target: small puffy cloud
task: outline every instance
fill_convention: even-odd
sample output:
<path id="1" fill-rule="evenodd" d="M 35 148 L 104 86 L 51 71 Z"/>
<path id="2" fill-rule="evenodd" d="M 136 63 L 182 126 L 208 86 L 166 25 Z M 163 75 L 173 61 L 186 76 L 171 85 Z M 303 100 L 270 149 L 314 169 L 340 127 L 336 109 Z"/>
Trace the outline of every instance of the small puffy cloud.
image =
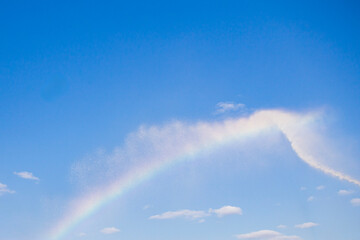
<path id="1" fill-rule="evenodd" d="M 325 189 L 325 186 L 321 185 L 316 187 L 317 190 L 321 190 Z"/>
<path id="2" fill-rule="evenodd" d="M 202 223 L 205 222 L 205 219 L 200 219 L 198 222 L 198 223 Z"/>
<path id="3" fill-rule="evenodd" d="M 271 230 L 259 230 L 261 231 L 251 232 L 249 233 L 236 235 L 237 238 L 240 239 L 249 239 L 268 240 L 301 240 L 301 238 L 297 236 L 292 235 L 294 236 L 285 235 L 281 233 Z"/>
<path id="4" fill-rule="evenodd" d="M 301 187 L 300 190 L 303 191 L 307 190 L 307 188 L 305 187 Z"/>
<path id="5" fill-rule="evenodd" d="M 82 237 L 86 236 L 86 233 L 82 232 L 78 234 L 78 237 Z"/>
<path id="6" fill-rule="evenodd" d="M 319 225 L 319 224 L 311 222 L 308 222 L 304 223 L 295 225 L 296 228 L 300 228 L 302 229 L 314 227 Z"/>
<path id="7" fill-rule="evenodd" d="M 310 202 L 314 200 L 316 198 L 313 196 L 309 196 L 311 197 L 308 197 L 307 201 Z"/>
<path id="8" fill-rule="evenodd" d="M 224 206 L 218 209 L 210 209 L 209 212 L 211 213 L 215 213 L 218 217 L 222 217 L 226 215 L 234 215 L 234 214 L 238 215 L 242 215 L 242 209 L 238 207 L 230 206 Z"/>
<path id="9" fill-rule="evenodd" d="M 349 195 L 355 192 L 352 190 L 347 190 L 341 189 L 343 190 L 339 190 L 338 193 L 340 195 Z"/>
<path id="10" fill-rule="evenodd" d="M 350 199 L 352 200 L 350 201 L 353 206 L 360 206 L 360 198 L 352 198 L 354 199 Z"/>
<path id="11" fill-rule="evenodd" d="M 6 193 L 15 193 L 15 191 L 9 189 L 6 184 L 4 184 L 0 183 L 0 196 Z"/>
<path id="12" fill-rule="evenodd" d="M 226 102 L 219 102 L 216 106 L 216 113 L 219 114 L 230 111 L 237 111 L 237 110 L 245 108 L 245 104 L 240 103 Z"/>
<path id="13" fill-rule="evenodd" d="M 148 218 L 151 219 L 165 219 L 182 218 L 193 219 L 202 218 L 208 216 L 209 216 L 209 214 L 203 211 L 197 211 L 185 209 L 186 210 L 170 211 L 157 215 L 155 215 Z"/>
<path id="14" fill-rule="evenodd" d="M 26 179 L 39 181 L 40 179 L 37 177 L 33 175 L 33 173 L 25 171 L 21 172 L 14 172 L 14 174 L 22 178 Z"/>
<path id="15" fill-rule="evenodd" d="M 284 225 L 280 224 L 282 225 L 278 225 L 277 228 L 282 229 L 286 228 L 288 226 Z"/>
<path id="16" fill-rule="evenodd" d="M 105 228 L 100 231 L 104 234 L 111 234 L 115 233 L 120 232 L 120 230 L 114 227 L 107 227 L 109 228 Z"/>

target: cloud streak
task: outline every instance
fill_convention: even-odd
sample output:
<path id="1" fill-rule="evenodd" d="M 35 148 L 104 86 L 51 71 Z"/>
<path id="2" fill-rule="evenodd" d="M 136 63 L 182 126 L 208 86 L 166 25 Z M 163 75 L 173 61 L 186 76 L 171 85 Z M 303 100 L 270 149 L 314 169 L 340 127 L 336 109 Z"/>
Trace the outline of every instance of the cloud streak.
<path id="1" fill-rule="evenodd" d="M 231 111 L 236 111 L 240 109 L 244 109 L 245 108 L 245 104 L 240 103 L 226 102 L 219 102 L 216 106 L 216 113 L 219 114 Z"/>
<path id="2" fill-rule="evenodd" d="M 311 222 L 308 222 L 304 223 L 295 225 L 296 228 L 298 228 L 302 229 L 314 227 L 319 225 L 319 224 Z"/>
<path id="3" fill-rule="evenodd" d="M 216 216 L 221 217 L 228 215 L 242 215 L 242 209 L 238 207 L 227 205 L 229 206 L 224 206 L 218 209 L 212 209 L 210 208 L 207 212 L 205 211 L 199 211 L 184 209 L 186 210 L 170 211 L 149 217 L 149 219 L 167 219 L 180 218 L 184 218 L 193 220 L 195 219 L 207 217 L 214 213 Z"/>
<path id="4" fill-rule="evenodd" d="M 139 130 L 129 135 L 124 146 L 115 150 L 113 154 L 106 157 L 107 161 L 111 162 L 108 172 L 113 171 L 117 175 L 119 171 L 115 166 L 123 166 L 125 159 L 131 162 L 130 167 L 112 179 L 110 183 L 93 190 L 87 195 L 79 197 L 72 202 L 64 216 L 55 227 L 51 234 L 53 239 L 58 239 L 78 223 L 96 211 L 102 206 L 110 201 L 123 195 L 128 190 L 135 187 L 169 167 L 177 163 L 190 158 L 195 158 L 198 154 L 228 143 L 245 140 L 268 132 L 275 131 L 281 132 L 289 142 L 293 150 L 299 158 L 310 166 L 328 175 L 360 186 L 360 181 L 346 174 L 331 167 L 328 158 L 330 150 L 324 138 L 317 130 L 317 122 L 322 116 L 321 112 L 297 113 L 279 110 L 260 110 L 247 117 L 233 118 L 218 122 L 200 122 L 193 124 L 175 122 L 161 126 L 140 127 Z"/>
<path id="5" fill-rule="evenodd" d="M 15 193 L 15 191 L 9 189 L 6 184 L 0 183 L 0 196 L 4 194 L 8 193 L 12 194 L 10 193 Z"/>
<path id="6" fill-rule="evenodd" d="M 25 171 L 21 172 L 14 172 L 14 174 L 20 177 L 25 179 L 38 181 L 41 180 L 37 177 L 33 175 L 33 173 Z"/>
<path id="7" fill-rule="evenodd" d="M 292 235 L 294 236 L 286 235 L 282 234 L 276 231 L 270 230 L 261 230 L 259 231 L 242 234 L 236 235 L 237 239 L 248 239 L 267 240 L 301 240 L 301 238 L 297 236 Z"/>
<path id="8" fill-rule="evenodd" d="M 104 234 L 113 234 L 121 231 L 120 230 L 120 229 L 113 227 L 106 227 L 108 228 L 103 228 L 100 232 Z"/>
<path id="9" fill-rule="evenodd" d="M 186 210 L 170 211 L 157 215 L 155 215 L 148 218 L 151 219 L 161 219 L 159 220 L 168 219 L 180 218 L 193 219 L 191 220 L 195 219 L 202 218 L 206 217 L 210 215 L 209 213 L 202 211 L 198 211 L 190 210 L 184 209 Z"/>
<path id="10" fill-rule="evenodd" d="M 352 200 L 350 201 L 353 206 L 360 206 L 360 198 L 352 198 L 354 199 L 350 199 Z"/>
<path id="11" fill-rule="evenodd" d="M 338 193 L 340 195 L 349 195 L 354 193 L 354 191 L 353 190 L 349 190 L 341 189 L 343 190 L 339 190 Z"/>

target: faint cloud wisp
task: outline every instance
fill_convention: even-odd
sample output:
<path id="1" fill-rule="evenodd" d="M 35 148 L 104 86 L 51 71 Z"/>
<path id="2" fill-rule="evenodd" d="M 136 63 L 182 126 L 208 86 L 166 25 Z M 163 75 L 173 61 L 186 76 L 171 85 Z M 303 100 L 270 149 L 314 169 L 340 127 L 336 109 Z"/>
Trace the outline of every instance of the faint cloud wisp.
<path id="1" fill-rule="evenodd" d="M 25 179 L 38 181 L 41 180 L 37 177 L 33 175 L 33 173 L 25 171 L 21 172 L 14 172 L 14 174 L 20 177 Z"/>
<path id="2" fill-rule="evenodd" d="M 349 190 L 341 189 L 343 190 L 339 190 L 338 193 L 340 195 L 349 195 L 354 193 L 354 191 L 353 190 Z"/>
<path id="3" fill-rule="evenodd" d="M 249 239 L 268 240 L 301 240 L 301 238 L 297 236 L 293 235 L 294 236 L 286 235 L 285 235 L 279 232 L 271 230 L 261 230 L 259 231 L 242 234 L 239 234 L 235 236 L 239 239 Z"/>
<path id="4" fill-rule="evenodd" d="M 299 228 L 302 229 L 314 227 L 319 225 L 319 224 L 312 222 L 308 222 L 304 223 L 295 225 L 295 228 Z"/>
<path id="5" fill-rule="evenodd" d="M 246 108 L 245 107 L 245 104 L 241 103 L 225 102 L 219 102 L 216 106 L 216 114 L 220 114 L 231 111 L 235 111 Z"/>
<path id="6" fill-rule="evenodd" d="M 157 215 L 155 215 L 148 218 L 151 219 L 165 219 L 184 218 L 193 220 L 194 219 L 203 218 L 209 216 L 210 214 L 204 211 L 197 211 L 185 209 L 186 210 L 170 211 Z"/>
<path id="7" fill-rule="evenodd" d="M 360 206 L 360 198 L 352 198 L 354 199 L 350 199 L 352 200 L 350 201 L 353 206 Z"/>
<path id="8" fill-rule="evenodd" d="M 106 227 L 108 228 L 103 228 L 101 231 L 101 233 L 106 234 L 113 234 L 121 231 L 117 228 L 113 227 Z"/>
<path id="9" fill-rule="evenodd" d="M 10 193 L 11 194 L 16 192 L 14 191 L 9 189 L 6 184 L 0 183 L 0 196 L 6 193 Z"/>
<path id="10" fill-rule="evenodd" d="M 211 208 L 207 211 L 199 211 L 184 209 L 186 210 L 170 211 L 149 217 L 149 219 L 164 219 L 183 218 L 190 219 L 192 220 L 211 216 L 214 213 L 218 217 L 222 217 L 228 215 L 242 215 L 242 209 L 239 207 L 230 206 L 228 205 L 229 206 L 224 206 L 218 209 L 211 209 Z M 202 222 L 205 220 L 203 219 L 202 219 L 198 222 Z"/>

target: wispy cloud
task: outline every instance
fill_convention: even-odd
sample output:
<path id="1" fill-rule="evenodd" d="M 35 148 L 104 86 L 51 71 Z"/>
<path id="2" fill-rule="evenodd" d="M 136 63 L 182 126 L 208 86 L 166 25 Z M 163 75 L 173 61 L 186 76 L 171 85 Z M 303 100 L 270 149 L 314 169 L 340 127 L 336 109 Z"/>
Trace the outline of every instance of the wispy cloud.
<path id="1" fill-rule="evenodd" d="M 103 228 L 101 231 L 101 233 L 106 234 L 111 234 L 115 233 L 120 232 L 120 229 L 113 227 L 106 227 L 108 228 Z"/>
<path id="2" fill-rule="evenodd" d="M 0 196 L 6 193 L 15 193 L 15 191 L 9 189 L 6 184 L 0 183 Z"/>
<path id="3" fill-rule="evenodd" d="M 21 171 L 23 172 L 14 172 L 14 174 L 22 178 L 26 179 L 39 181 L 40 179 L 37 177 L 33 175 L 33 173 L 25 171 Z"/>
<path id="4" fill-rule="evenodd" d="M 226 102 L 219 102 L 216 106 L 216 113 L 219 114 L 224 113 L 230 111 L 236 111 L 240 109 L 244 109 L 245 108 L 245 104 L 240 103 Z"/>
<path id="5" fill-rule="evenodd" d="M 82 232 L 78 234 L 78 237 L 82 237 L 86 236 L 86 233 Z"/>
<path id="6" fill-rule="evenodd" d="M 104 202 L 122 194 L 117 194 L 124 189 L 132 188 L 147 180 L 144 176 L 154 176 L 158 171 L 189 157 L 195 156 L 198 152 L 226 143 L 237 142 L 251 138 L 261 137 L 265 134 L 271 134 L 277 131 L 283 134 L 292 149 L 299 158 L 313 168 L 338 179 L 347 181 L 360 186 L 360 181 L 336 167 L 345 165 L 340 162 L 344 158 L 339 158 L 339 154 L 333 154 L 336 149 L 327 144 L 331 141 L 320 130 L 324 122 L 319 123 L 323 115 L 320 111 L 306 113 L 277 110 L 260 110 L 246 117 L 224 119 L 223 121 L 211 122 L 202 121 L 191 124 L 177 121 L 161 126 L 143 126 L 137 131 L 129 135 L 123 147 L 118 148 L 111 154 L 103 156 L 104 160 L 101 165 L 106 171 L 100 171 L 97 164 L 94 173 L 100 176 L 100 182 L 105 184 L 94 183 L 99 187 L 95 190 L 89 191 L 89 195 L 84 195 L 73 202 L 65 216 L 55 228 L 59 232 L 71 226 L 73 222 L 78 222 Z M 75 171 L 84 171 L 78 176 L 85 176 L 89 168 L 89 164 L 85 160 L 84 164 L 78 164 Z M 88 179 L 96 179 L 93 175 L 89 175 Z M 341 163 L 337 166 L 333 164 Z"/>
<path id="7" fill-rule="evenodd" d="M 290 143 L 293 150 L 298 156 L 302 160 L 312 167 L 339 179 L 351 182 L 360 186 L 360 181 L 340 171 L 333 169 L 329 164 L 337 161 L 332 156 L 337 154 L 332 154 L 334 149 L 329 147 L 327 140 L 317 129 L 316 121 L 321 118 L 321 113 L 317 112 L 303 113 L 297 113 L 278 110 L 262 110 L 254 113 L 248 117 L 242 117 L 235 119 L 229 119 L 219 122 L 199 122 L 194 124 L 190 124 L 178 121 L 162 126 L 141 126 L 138 131 L 130 134 L 122 148 L 118 148 L 110 155 L 102 154 L 94 163 L 92 167 L 88 161 L 82 162 L 80 161 L 73 165 L 73 176 L 80 176 L 81 178 L 96 179 L 95 175 L 97 174 L 104 180 L 104 174 L 100 174 L 102 167 L 108 176 L 112 173 L 118 177 L 119 167 L 127 166 L 126 162 L 141 164 L 149 164 L 149 162 L 161 161 L 166 162 L 183 154 L 190 154 L 199 149 L 226 141 L 238 140 L 240 136 L 245 137 L 253 137 L 268 131 L 269 129 L 281 131 Z M 87 177 L 88 172 L 92 175 Z"/>
<path id="8" fill-rule="evenodd" d="M 203 218 L 209 216 L 210 214 L 204 211 L 197 211 L 185 209 L 186 210 L 170 211 L 157 215 L 155 215 L 148 218 L 151 219 L 170 219 L 179 218 L 194 219 Z"/>
<path id="9" fill-rule="evenodd" d="M 321 190 L 325 189 L 325 186 L 321 185 L 316 187 L 317 190 Z"/>
<path id="10" fill-rule="evenodd" d="M 292 236 L 288 235 L 285 235 L 279 232 L 271 230 L 261 230 L 259 231 L 242 234 L 237 235 L 235 236 L 239 239 L 249 239 L 268 240 L 301 240 L 301 238 L 297 236 L 293 235 Z"/>
<path id="11" fill-rule="evenodd" d="M 283 224 L 279 225 L 278 224 L 277 228 L 282 229 L 284 229 L 288 227 L 285 225 L 281 225 Z"/>
<path id="12" fill-rule="evenodd" d="M 354 191 L 353 190 L 349 190 L 341 189 L 343 190 L 339 190 L 338 193 L 340 195 L 349 195 L 354 193 Z"/>
<path id="13" fill-rule="evenodd" d="M 360 206 L 360 198 L 352 198 L 354 199 L 350 199 L 352 200 L 350 201 L 353 206 Z"/>
<path id="14" fill-rule="evenodd" d="M 211 209 L 210 208 L 209 213 L 215 213 L 218 217 L 222 217 L 226 215 L 242 215 L 242 209 L 238 207 L 230 206 L 225 206 L 218 209 Z"/>
<path id="15" fill-rule="evenodd" d="M 204 220 L 203 218 L 211 216 L 213 213 L 219 217 L 222 217 L 228 215 L 242 215 L 242 209 L 238 207 L 231 206 L 227 205 L 229 206 L 224 206 L 218 209 L 211 209 L 211 208 L 207 211 L 199 211 L 184 209 L 186 210 L 170 211 L 149 217 L 149 219 L 167 219 L 180 218 L 184 218 L 193 220 L 196 219 L 200 218 L 202 219 L 198 222 L 203 222 Z"/>
<path id="16" fill-rule="evenodd" d="M 307 188 L 302 186 L 300 189 L 302 191 L 308 190 L 307 189 Z"/>
<path id="17" fill-rule="evenodd" d="M 316 198 L 313 196 L 309 196 L 311 197 L 308 197 L 307 201 L 310 202 L 314 200 Z"/>
<path id="18" fill-rule="evenodd" d="M 319 225 L 319 224 L 312 222 L 308 222 L 304 223 L 295 225 L 296 228 L 300 228 L 302 229 L 314 227 Z"/>

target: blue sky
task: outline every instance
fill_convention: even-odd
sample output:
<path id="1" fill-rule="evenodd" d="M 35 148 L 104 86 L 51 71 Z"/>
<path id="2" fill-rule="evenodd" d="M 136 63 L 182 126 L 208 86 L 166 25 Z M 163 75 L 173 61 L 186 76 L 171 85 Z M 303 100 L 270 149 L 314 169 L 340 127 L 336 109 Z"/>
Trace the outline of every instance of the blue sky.
<path id="1" fill-rule="evenodd" d="M 360 238 L 360 191 L 358 182 L 360 178 L 360 108 L 360 5 L 355 1 L 196 1 L 166 2 L 74 1 L 2 1 L 0 12 L 0 240 L 147 239 L 222 239 L 254 239 L 355 240 Z"/>

